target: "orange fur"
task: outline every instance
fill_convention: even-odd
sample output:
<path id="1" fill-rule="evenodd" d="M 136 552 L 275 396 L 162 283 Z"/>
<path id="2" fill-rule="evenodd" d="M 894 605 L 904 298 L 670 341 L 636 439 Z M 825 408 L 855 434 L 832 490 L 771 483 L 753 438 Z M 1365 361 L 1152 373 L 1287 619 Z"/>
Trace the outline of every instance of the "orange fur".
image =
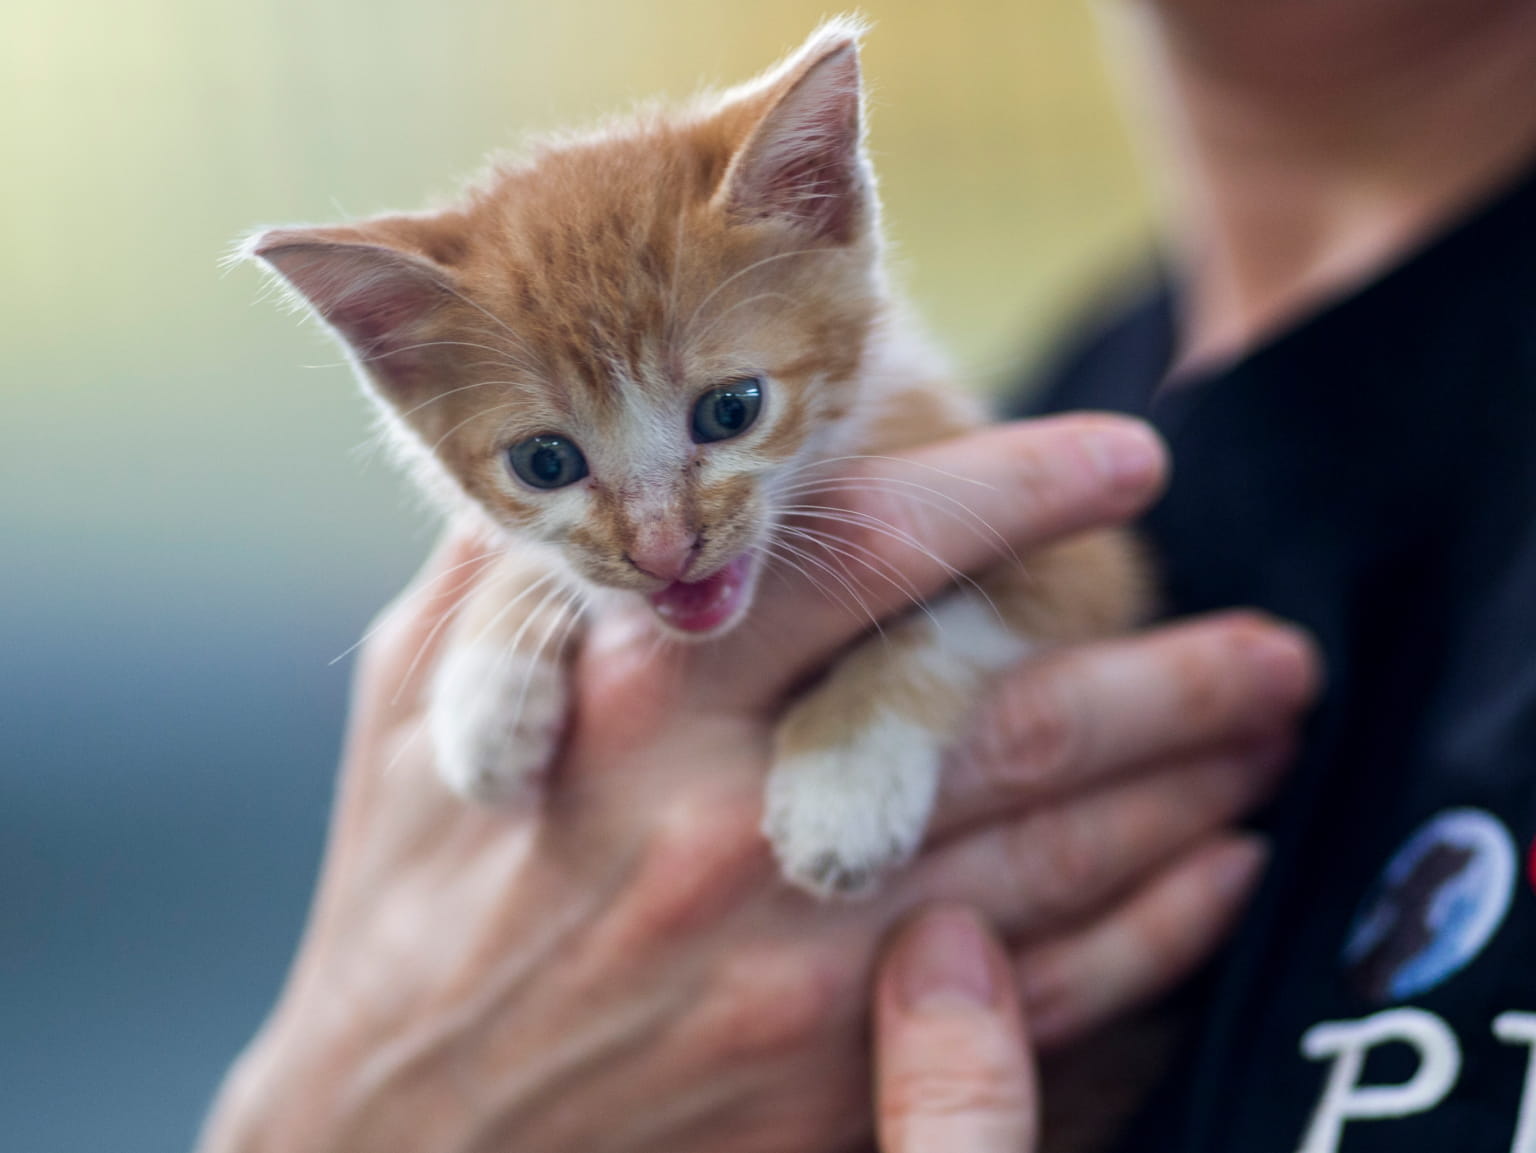
<path id="1" fill-rule="evenodd" d="M 269 230 L 249 245 L 343 338 L 402 444 L 458 508 L 468 507 L 524 546 L 509 551 L 502 578 L 488 583 L 464 614 L 453 646 L 518 646 L 531 678 L 559 672 L 580 614 L 559 615 L 559 598 L 509 606 L 508 595 L 565 566 L 551 590 L 594 585 L 656 596 L 677 582 L 701 582 L 773 544 L 783 477 L 810 462 L 845 454 L 895 452 L 972 428 L 977 420 L 909 331 L 884 278 L 878 201 L 864 148 L 856 26 L 834 21 L 759 81 L 679 111 L 650 110 L 598 132 L 545 144 L 521 162 L 499 161 L 455 204 L 433 213 L 389 216 L 336 227 Z M 998 653 L 973 615 L 951 606 L 985 655 L 957 651 L 951 661 L 919 617 L 890 626 L 884 646 L 856 649 L 786 718 L 779 741 L 781 761 L 852 749 L 882 723 L 908 724 L 940 743 L 955 734 Z M 1125 537 L 1103 533 L 1030 558 L 1027 570 L 1004 564 L 979 580 L 1020 650 L 1120 629 L 1145 608 L 1145 571 Z M 764 409 L 754 425 L 719 443 L 688 436 L 691 407 L 715 385 L 747 377 L 762 383 Z M 507 448 L 537 435 L 562 437 L 580 448 L 589 473 L 557 491 L 533 489 L 508 470 Z M 814 888 L 855 889 L 912 848 L 900 838 L 865 867 L 828 857 L 815 876 L 786 861 L 790 874 Z M 490 769 L 456 782 L 470 792 L 495 793 Z"/>

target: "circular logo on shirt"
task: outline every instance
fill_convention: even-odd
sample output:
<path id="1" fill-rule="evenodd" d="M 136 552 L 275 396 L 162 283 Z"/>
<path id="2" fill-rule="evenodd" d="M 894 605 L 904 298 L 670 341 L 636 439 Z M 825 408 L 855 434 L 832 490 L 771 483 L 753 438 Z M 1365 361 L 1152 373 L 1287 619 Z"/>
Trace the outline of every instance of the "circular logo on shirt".
<path id="1" fill-rule="evenodd" d="M 1360 907 L 1342 954 L 1347 974 L 1357 993 L 1379 1002 L 1415 997 L 1437 986 L 1469 964 L 1484 948 L 1504 919 L 1512 897 L 1518 868 L 1516 845 L 1503 823 L 1485 810 L 1462 808 L 1440 813 L 1415 832 L 1394 855 Z"/>

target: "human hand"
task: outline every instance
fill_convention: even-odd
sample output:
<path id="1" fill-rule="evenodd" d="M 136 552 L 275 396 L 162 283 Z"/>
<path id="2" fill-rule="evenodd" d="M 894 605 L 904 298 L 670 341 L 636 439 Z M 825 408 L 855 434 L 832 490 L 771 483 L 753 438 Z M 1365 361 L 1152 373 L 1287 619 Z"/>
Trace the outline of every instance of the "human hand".
<path id="1" fill-rule="evenodd" d="M 1037 1149 L 1040 1113 L 1033 1060 L 1007 955 L 977 916 L 961 908 L 938 908 L 919 915 L 900 931 L 881 961 L 874 994 L 876 1115 L 880 1153 L 1033 1153 Z"/>
<path id="2" fill-rule="evenodd" d="M 773 725 L 786 695 L 868 624 L 789 574 L 766 582 L 747 626 L 709 646 L 658 645 L 644 618 L 600 617 L 577 659 L 573 727 L 543 809 L 519 814 L 461 805 L 438 786 L 422 732 L 423 694 L 450 608 L 476 579 L 482 545 L 451 542 L 365 647 L 327 858 L 308 931 L 279 1007 L 229 1078 L 203 1138 L 207 1153 L 510 1149 L 519 1153 L 845 1149 L 868 1131 L 868 1058 L 861 1040 L 867 978 L 882 935 L 916 907 L 942 899 L 974 905 L 1006 932 L 1041 1043 L 1065 1040 L 1175 979 L 1220 936 L 1254 876 L 1258 853 L 1224 828 L 1266 796 L 1313 678 L 1310 650 L 1297 637 L 1250 616 L 1215 619 L 1047 655 L 1006 678 L 946 777 L 931 841 L 918 861 L 865 904 L 819 905 L 780 884 L 757 826 Z M 969 504 L 1020 552 L 1133 515 L 1161 486 L 1162 455 L 1142 426 L 1107 417 L 1073 417 L 995 428 L 911 454 L 917 464 L 871 463 L 867 474 L 907 476 Z M 990 545 L 964 524 L 925 523 L 897 485 L 851 487 L 849 506 L 922 532 L 922 550 L 880 533 L 857 541 L 932 594 L 951 574 L 996 562 Z M 866 590 L 880 615 L 904 609 L 899 592 Z"/>

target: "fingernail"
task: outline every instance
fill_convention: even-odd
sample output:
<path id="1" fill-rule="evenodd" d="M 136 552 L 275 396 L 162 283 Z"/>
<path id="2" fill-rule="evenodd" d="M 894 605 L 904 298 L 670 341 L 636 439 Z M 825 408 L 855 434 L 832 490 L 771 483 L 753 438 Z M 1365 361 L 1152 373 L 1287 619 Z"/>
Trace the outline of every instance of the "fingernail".
<path id="1" fill-rule="evenodd" d="M 1113 425 L 1093 428 L 1082 434 L 1082 445 L 1101 476 L 1117 488 L 1142 488 L 1163 472 L 1166 465 L 1166 452 L 1160 439 L 1148 426 L 1131 422 L 1118 422 Z"/>
<path id="2" fill-rule="evenodd" d="M 1259 635 L 1248 656 L 1267 692 L 1278 698 L 1301 700 L 1310 693 L 1316 649 L 1309 636 L 1292 629 L 1278 627 Z"/>
<path id="3" fill-rule="evenodd" d="M 1252 891 L 1268 862 L 1270 855 L 1268 839 L 1258 836 L 1248 836 L 1232 843 L 1213 866 L 1215 886 L 1222 896 L 1234 900 L 1245 896 Z"/>
<path id="4" fill-rule="evenodd" d="M 903 938 L 897 961 L 897 978 L 900 997 L 906 1009 L 919 1011 L 955 1004 L 972 1006 L 992 1004 L 998 993 L 984 931 L 974 915 L 962 909 L 941 909 L 926 914 Z"/>

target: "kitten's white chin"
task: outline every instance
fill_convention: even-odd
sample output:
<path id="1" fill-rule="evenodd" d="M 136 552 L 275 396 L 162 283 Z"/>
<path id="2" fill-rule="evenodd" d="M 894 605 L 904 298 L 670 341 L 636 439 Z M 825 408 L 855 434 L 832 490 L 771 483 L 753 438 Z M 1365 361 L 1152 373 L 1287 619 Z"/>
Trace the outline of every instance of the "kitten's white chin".
<path id="1" fill-rule="evenodd" d="M 750 605 L 757 578 L 757 567 L 751 554 L 742 554 L 706 578 L 696 581 L 677 581 L 646 597 L 659 621 L 671 632 L 686 639 L 699 640 L 723 634 L 738 623 Z"/>

